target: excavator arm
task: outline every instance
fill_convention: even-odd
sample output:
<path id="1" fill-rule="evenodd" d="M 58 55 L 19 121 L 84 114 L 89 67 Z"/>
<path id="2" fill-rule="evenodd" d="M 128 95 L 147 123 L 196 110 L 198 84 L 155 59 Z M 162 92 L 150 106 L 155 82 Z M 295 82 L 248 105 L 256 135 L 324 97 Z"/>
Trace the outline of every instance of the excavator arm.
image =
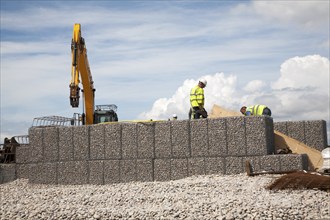
<path id="1" fill-rule="evenodd" d="M 85 124 L 93 124 L 94 118 L 94 99 L 95 91 L 94 84 L 91 73 L 90 69 L 87 55 L 87 51 L 84 39 L 81 35 L 81 24 L 75 24 L 74 26 L 71 46 L 72 58 L 72 65 L 71 74 L 72 78 L 70 84 L 70 103 L 73 108 L 79 107 L 80 91 L 79 82 L 80 84 L 80 79 L 83 86 L 83 95 L 85 118 Z"/>

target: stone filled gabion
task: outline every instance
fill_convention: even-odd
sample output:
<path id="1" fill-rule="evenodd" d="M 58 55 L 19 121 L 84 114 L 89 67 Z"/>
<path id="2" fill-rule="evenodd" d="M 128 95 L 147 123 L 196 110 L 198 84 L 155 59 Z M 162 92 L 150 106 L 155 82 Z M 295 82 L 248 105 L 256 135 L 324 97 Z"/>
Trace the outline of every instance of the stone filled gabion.
<path id="1" fill-rule="evenodd" d="M 29 184 L 27 180 L 21 179 L 8 183 L 0 185 L 0 219 L 121 219 L 289 219 L 330 219 L 330 207 L 329 192 L 314 190 L 295 190 L 269 191 L 264 188 L 281 175 L 267 175 L 251 177 L 241 174 L 239 175 L 221 175 L 195 176 L 175 181 L 159 182 L 136 182 L 112 184 L 99 186 L 93 185 L 47 185 Z"/>
<path id="2" fill-rule="evenodd" d="M 310 120 L 306 121 L 292 121 L 274 122 L 274 130 L 276 130 L 292 138 L 296 139 L 301 142 L 302 142 L 310 147 L 314 148 L 320 151 L 324 149 L 328 146 L 327 139 L 327 134 L 326 121 L 324 120 Z"/>
<path id="3" fill-rule="evenodd" d="M 29 129 L 30 142 L 28 146 L 17 147 L 17 169 L 13 172 L 0 172 L 0 183 L 7 182 L 17 178 L 28 178 L 30 183 L 45 184 L 104 184 L 134 181 L 164 181 L 175 180 L 193 175 L 214 174 L 236 174 L 245 172 L 245 164 L 248 160 L 254 172 L 273 171 L 307 170 L 308 162 L 306 155 L 274 155 L 274 142 L 273 121 L 271 117 L 258 116 L 254 117 L 234 117 L 194 120 L 183 120 L 156 122 L 130 123 L 117 123 L 72 127 L 57 127 L 37 128 Z M 325 133 L 324 121 L 305 121 L 301 122 L 288 122 L 275 124 L 275 128 L 280 128 L 312 142 L 317 143 L 312 137 L 317 136 L 321 140 Z M 320 145 L 324 142 L 319 140 Z"/>

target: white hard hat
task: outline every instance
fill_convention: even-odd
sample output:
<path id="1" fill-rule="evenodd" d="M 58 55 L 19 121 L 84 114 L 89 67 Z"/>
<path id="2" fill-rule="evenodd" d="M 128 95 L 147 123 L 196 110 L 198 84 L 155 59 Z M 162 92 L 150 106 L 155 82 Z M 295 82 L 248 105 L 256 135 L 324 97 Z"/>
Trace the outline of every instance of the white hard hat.
<path id="1" fill-rule="evenodd" d="M 174 118 L 177 118 L 177 115 L 175 114 L 174 113 L 172 117 Z"/>
<path id="2" fill-rule="evenodd" d="M 206 87 L 207 83 L 206 79 L 200 79 L 199 82 L 203 83 Z"/>

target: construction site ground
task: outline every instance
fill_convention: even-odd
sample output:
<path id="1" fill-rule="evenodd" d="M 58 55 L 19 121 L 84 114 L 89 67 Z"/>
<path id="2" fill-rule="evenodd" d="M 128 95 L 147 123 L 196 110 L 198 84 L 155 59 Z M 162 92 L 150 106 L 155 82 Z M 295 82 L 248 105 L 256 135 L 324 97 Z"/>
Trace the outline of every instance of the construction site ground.
<path id="1" fill-rule="evenodd" d="M 1 164 L 1 176 L 4 184 L 0 184 L 0 219 L 33 219 L 38 218 L 93 219 L 203 219 L 330 219 L 329 180 L 314 173 L 293 172 L 318 165 L 318 160 L 310 161 L 306 154 L 288 154 L 282 155 L 268 154 L 275 151 L 276 140 L 269 134 L 274 131 L 267 126 L 273 123 L 271 118 L 264 117 L 248 118 L 230 115 L 230 111 L 217 108 L 217 112 L 213 110 L 208 120 L 166 122 L 155 125 L 134 123 L 114 126 L 102 125 L 88 127 L 66 128 L 56 128 L 52 127 L 31 129 L 29 134 L 30 144 L 19 147 L 15 164 Z M 323 121 L 274 123 L 284 134 L 303 137 L 299 145 L 311 142 L 318 144 L 324 144 L 324 133 Z M 207 145 L 191 145 L 194 141 L 204 143 L 202 139 L 194 139 L 197 128 L 210 138 Z M 258 175 L 247 175 L 245 164 L 247 160 L 250 164 L 251 172 Z M 249 133 L 250 128 L 259 128 L 260 136 Z M 227 115 L 218 120 L 214 115 L 220 112 Z M 109 138 L 111 133 L 111 144 L 97 141 Z M 220 137 L 226 137 L 226 144 L 219 145 Z M 290 123 L 301 125 L 296 131 Z M 240 132 L 243 124 L 246 132 Z M 125 143 L 108 148 L 117 143 Z M 150 137 L 154 140 L 150 146 Z M 119 129 L 121 136 L 116 136 Z M 87 147 L 78 149 L 74 146 Z M 280 171 L 284 174 L 273 174 Z M 213 151 L 220 147 L 221 151 Z M 114 151 L 119 147 L 120 151 Z M 302 133 L 300 127 L 304 128 Z M 235 141 L 236 137 L 240 142 Z"/>

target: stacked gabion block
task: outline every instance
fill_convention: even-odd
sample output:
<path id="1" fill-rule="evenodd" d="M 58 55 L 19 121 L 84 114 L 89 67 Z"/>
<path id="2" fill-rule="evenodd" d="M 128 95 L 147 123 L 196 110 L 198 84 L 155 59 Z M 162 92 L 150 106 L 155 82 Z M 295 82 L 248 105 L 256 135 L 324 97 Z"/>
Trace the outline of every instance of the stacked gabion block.
<path id="1" fill-rule="evenodd" d="M 0 164 L 0 184 L 10 182 L 16 180 L 17 176 L 16 173 L 16 164 Z"/>
<path id="2" fill-rule="evenodd" d="M 271 170 L 278 171 L 306 169 L 307 160 L 305 155 L 274 155 L 274 137 L 273 118 L 266 116 L 258 117 L 233 117 L 213 119 L 165 121 L 159 122 L 123 123 L 113 123 L 74 127 L 50 127 L 44 128 L 36 127 L 29 129 L 30 145 L 26 147 L 18 148 L 17 159 L 17 178 L 28 178 L 31 183 L 61 184 L 106 184 L 135 181 L 166 181 L 179 179 L 195 175 L 222 174 L 236 174 L 245 172 L 245 161 L 250 161 L 254 171 Z"/>
<path id="3" fill-rule="evenodd" d="M 324 149 L 328 146 L 327 139 L 326 121 L 322 120 L 311 120 L 309 121 L 291 121 L 275 122 L 274 125 L 274 130 L 276 130 L 303 143 L 320 151 Z"/>

